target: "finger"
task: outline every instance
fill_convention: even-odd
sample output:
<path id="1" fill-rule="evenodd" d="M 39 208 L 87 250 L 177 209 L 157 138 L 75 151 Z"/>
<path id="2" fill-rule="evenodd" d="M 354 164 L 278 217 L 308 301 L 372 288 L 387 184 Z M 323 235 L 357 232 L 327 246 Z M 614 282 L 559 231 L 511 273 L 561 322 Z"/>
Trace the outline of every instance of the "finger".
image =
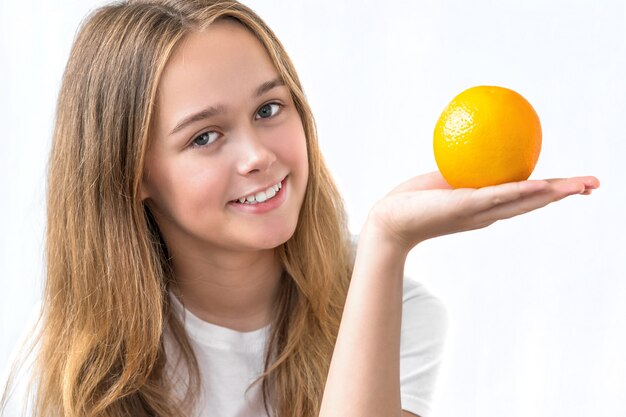
<path id="1" fill-rule="evenodd" d="M 475 220 L 480 223 L 487 222 L 492 222 L 517 216 L 546 206 L 551 203 L 558 201 L 568 196 L 576 194 L 584 194 L 587 190 L 582 182 L 565 179 L 561 180 L 555 179 L 554 181 L 546 182 L 550 185 L 544 190 L 523 196 L 516 200 L 495 206 L 480 213 L 475 216 Z"/>
<path id="2" fill-rule="evenodd" d="M 544 180 L 530 180 L 503 184 L 495 186 L 484 187 L 476 190 L 472 195 L 475 205 L 475 211 L 488 210 L 499 205 L 515 201 L 531 194 L 544 191 L 549 188 L 552 188 L 554 192 L 560 193 L 564 196 L 574 194 L 590 194 L 590 191 L 599 187 L 599 181 L 596 177 L 590 176 L 583 177 L 561 178 L 555 178 Z"/>
<path id="3" fill-rule="evenodd" d="M 563 178 L 559 178 L 547 179 L 546 181 L 553 183 L 554 182 L 559 182 L 564 180 L 568 180 L 580 182 L 584 185 L 586 189 L 596 189 L 600 187 L 600 182 L 597 177 L 593 176 L 578 176 L 580 177 Z"/>
<path id="4" fill-rule="evenodd" d="M 550 182 L 543 180 L 526 181 L 507 183 L 499 185 L 480 188 L 475 190 L 470 196 L 468 204 L 472 206 L 471 210 L 475 212 L 482 212 L 504 204 L 514 202 L 526 196 L 536 193 L 543 192 L 551 186 Z"/>

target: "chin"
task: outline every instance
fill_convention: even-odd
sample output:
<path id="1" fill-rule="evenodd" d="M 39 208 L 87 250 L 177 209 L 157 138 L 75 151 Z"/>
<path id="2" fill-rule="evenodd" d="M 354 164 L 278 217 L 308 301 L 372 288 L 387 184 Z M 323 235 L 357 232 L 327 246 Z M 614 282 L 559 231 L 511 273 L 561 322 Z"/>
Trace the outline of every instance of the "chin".
<path id="1" fill-rule="evenodd" d="M 268 235 L 259 236 L 254 243 L 251 242 L 254 246 L 260 249 L 273 249 L 287 242 L 293 235 L 295 231 L 295 227 L 293 230 L 282 230 L 277 233 L 272 233 Z"/>

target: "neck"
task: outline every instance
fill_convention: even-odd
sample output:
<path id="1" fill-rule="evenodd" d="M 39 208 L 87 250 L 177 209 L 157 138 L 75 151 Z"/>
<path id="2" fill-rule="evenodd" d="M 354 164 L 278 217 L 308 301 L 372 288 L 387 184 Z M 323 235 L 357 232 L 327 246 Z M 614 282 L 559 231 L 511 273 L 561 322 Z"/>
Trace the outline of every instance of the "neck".
<path id="1" fill-rule="evenodd" d="M 202 320 L 224 327 L 243 332 L 248 332 L 262 328 L 270 323 L 272 309 L 279 287 L 282 270 L 273 250 L 260 251 L 232 254 L 221 254 L 203 258 L 172 254 L 174 272 L 176 277 L 176 283 L 171 290 L 184 303 L 186 308 Z"/>

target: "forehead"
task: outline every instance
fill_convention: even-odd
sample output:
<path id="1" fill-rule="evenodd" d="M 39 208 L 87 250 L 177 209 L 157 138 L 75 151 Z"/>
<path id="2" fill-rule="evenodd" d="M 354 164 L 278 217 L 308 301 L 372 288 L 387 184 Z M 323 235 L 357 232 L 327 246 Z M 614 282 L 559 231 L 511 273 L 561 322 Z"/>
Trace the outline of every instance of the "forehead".
<path id="1" fill-rule="evenodd" d="M 177 117 L 171 113 L 185 114 L 185 109 L 196 109 L 211 104 L 235 105 L 238 99 L 249 98 L 251 92 L 264 82 L 276 78 L 278 74 L 266 50 L 259 40 L 247 29 L 242 25 L 231 21 L 221 20 L 215 22 L 205 30 L 192 32 L 185 36 L 175 50 L 166 65 L 159 84 L 158 100 L 159 108 L 167 110 L 159 116 Z"/>

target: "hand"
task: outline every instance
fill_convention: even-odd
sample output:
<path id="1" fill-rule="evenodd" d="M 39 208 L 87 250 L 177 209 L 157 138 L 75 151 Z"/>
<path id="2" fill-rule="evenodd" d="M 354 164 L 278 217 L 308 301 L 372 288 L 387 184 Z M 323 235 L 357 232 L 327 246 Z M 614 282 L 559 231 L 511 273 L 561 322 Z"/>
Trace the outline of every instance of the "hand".
<path id="1" fill-rule="evenodd" d="M 438 236 L 483 228 L 499 220 L 513 217 L 540 208 L 574 194 L 589 195 L 592 190 L 599 187 L 599 180 L 592 176 L 515 182 L 475 189 L 467 188 L 452 189 L 439 172 L 435 171 L 427 174 L 415 177 L 399 185 L 375 205 L 370 212 L 364 232 L 375 234 L 377 239 L 382 239 L 407 253 L 420 242 Z"/>

